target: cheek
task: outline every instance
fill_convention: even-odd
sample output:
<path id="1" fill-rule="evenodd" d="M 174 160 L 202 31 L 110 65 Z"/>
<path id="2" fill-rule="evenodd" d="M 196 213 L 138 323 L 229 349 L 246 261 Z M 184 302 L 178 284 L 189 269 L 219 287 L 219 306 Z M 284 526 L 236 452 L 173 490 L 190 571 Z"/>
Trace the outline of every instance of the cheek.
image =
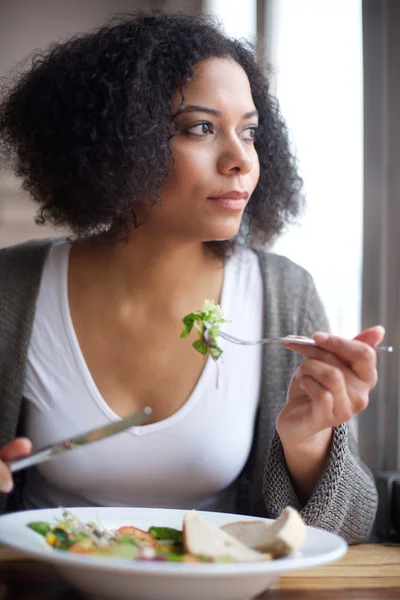
<path id="1" fill-rule="evenodd" d="M 189 188 L 193 189 L 197 187 L 202 186 L 206 183 L 211 173 L 214 172 L 212 164 L 212 157 L 208 151 L 203 152 L 183 149 L 173 153 L 173 170 L 166 185 L 169 189 L 174 188 Z"/>
<path id="2" fill-rule="evenodd" d="M 257 154 L 256 157 L 253 163 L 253 166 L 251 171 L 249 175 L 251 182 L 252 186 L 252 190 L 253 192 L 258 183 L 260 175 L 260 168 Z"/>

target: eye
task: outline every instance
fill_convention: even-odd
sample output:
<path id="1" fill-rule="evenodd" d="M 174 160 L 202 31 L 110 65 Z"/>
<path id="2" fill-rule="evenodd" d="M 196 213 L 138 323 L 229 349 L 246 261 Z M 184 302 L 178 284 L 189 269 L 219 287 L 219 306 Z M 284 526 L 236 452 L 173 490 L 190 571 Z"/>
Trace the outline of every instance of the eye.
<path id="1" fill-rule="evenodd" d="M 246 141 L 250 141 L 252 142 L 254 141 L 256 136 L 257 126 L 248 126 L 243 132 L 243 136 L 242 136 Z"/>
<path id="2" fill-rule="evenodd" d="M 184 131 L 190 135 L 194 135 L 200 137 L 204 137 L 210 134 L 214 134 L 214 129 L 212 123 L 204 121 L 204 122 L 194 124 L 187 127 Z"/>

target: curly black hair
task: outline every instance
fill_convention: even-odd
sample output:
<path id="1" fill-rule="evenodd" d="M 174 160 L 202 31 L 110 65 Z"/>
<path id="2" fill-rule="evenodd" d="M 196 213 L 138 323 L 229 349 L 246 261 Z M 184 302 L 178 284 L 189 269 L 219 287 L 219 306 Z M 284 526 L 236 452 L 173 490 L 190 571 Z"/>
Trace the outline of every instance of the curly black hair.
<path id="1" fill-rule="evenodd" d="M 68 226 L 72 233 L 81 238 L 105 232 L 123 233 L 138 204 L 156 198 L 173 168 L 169 143 L 171 128 L 171 97 L 177 90 L 184 91 L 184 84 L 198 62 L 211 58 L 232 58 L 243 67 L 249 79 L 254 102 L 260 116 L 255 143 L 260 163 L 260 180 L 245 211 L 240 233 L 233 241 L 211 243 L 215 254 L 226 256 L 240 238 L 245 243 L 266 243 L 272 240 L 299 211 L 302 203 L 302 184 L 290 146 L 287 130 L 276 101 L 270 94 L 268 78 L 256 61 L 253 47 L 223 34 L 219 27 L 206 18 L 175 14 L 135 13 L 115 18 L 102 27 L 64 42 L 52 44 L 46 53 L 34 54 L 30 68 L 4 89 L 0 109 L 0 153 L 11 161 L 17 176 L 22 177 L 22 185 L 40 205 L 37 222 L 51 222 L 54 226 Z"/>

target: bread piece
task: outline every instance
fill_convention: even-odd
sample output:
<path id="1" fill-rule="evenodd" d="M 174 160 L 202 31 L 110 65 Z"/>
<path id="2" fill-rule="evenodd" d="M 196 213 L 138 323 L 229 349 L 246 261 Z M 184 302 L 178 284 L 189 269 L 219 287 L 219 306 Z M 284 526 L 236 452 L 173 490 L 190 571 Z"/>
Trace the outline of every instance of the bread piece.
<path id="1" fill-rule="evenodd" d="M 183 527 L 183 544 L 185 552 L 196 556 L 204 556 L 212 560 L 227 559 L 237 562 L 246 562 L 271 560 L 270 556 L 255 551 L 249 548 L 204 518 L 194 510 L 187 513 L 184 518 Z"/>
<path id="2" fill-rule="evenodd" d="M 222 530 L 236 539 L 246 546 L 257 551 L 263 551 L 264 547 L 265 541 L 270 539 L 269 532 L 271 525 L 264 520 L 258 519 L 259 520 L 243 521 L 238 521 L 226 524 L 221 527 Z"/>
<path id="3" fill-rule="evenodd" d="M 286 507 L 275 521 L 271 525 L 262 520 L 234 522 L 223 526 L 222 529 L 250 548 L 260 552 L 266 552 L 271 553 L 274 558 L 283 557 L 298 549 L 304 540 L 306 533 L 306 527 L 304 522 L 299 513 L 291 507 Z"/>

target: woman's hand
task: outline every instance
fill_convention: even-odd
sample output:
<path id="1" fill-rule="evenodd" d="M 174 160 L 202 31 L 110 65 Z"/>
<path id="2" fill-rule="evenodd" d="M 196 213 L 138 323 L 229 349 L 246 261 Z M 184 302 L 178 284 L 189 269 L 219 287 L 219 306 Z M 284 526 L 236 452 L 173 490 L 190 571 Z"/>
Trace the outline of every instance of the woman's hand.
<path id="1" fill-rule="evenodd" d="M 305 346 L 287 343 L 285 347 L 302 355 L 305 359 L 293 376 L 287 395 L 287 400 L 277 419 L 277 430 L 283 445 L 287 464 L 293 479 L 303 498 L 310 495 L 326 465 L 329 455 L 333 427 L 349 420 L 368 406 L 370 390 L 375 387 L 377 380 L 375 347 L 380 343 L 384 335 L 384 328 L 377 326 L 366 330 L 351 340 L 323 333 L 316 333 L 313 337 L 319 346 Z"/>
<path id="2" fill-rule="evenodd" d="M 3 461 L 10 461 L 30 454 L 31 450 L 31 442 L 25 438 L 17 438 L 5 446 L 0 451 L 0 492 L 9 493 L 12 489 L 13 485 L 11 473 L 6 465 Z"/>

